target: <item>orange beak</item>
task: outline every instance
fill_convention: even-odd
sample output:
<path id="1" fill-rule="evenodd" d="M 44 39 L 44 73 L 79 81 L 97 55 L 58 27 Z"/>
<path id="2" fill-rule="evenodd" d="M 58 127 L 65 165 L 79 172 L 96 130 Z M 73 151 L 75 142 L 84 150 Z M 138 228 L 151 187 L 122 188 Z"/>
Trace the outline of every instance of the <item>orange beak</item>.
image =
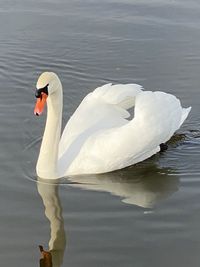
<path id="1" fill-rule="evenodd" d="M 46 102 L 46 100 L 48 96 L 46 93 L 42 92 L 41 95 L 41 97 L 37 98 L 36 105 L 35 104 L 34 114 L 38 116 L 41 115 L 44 109 Z"/>

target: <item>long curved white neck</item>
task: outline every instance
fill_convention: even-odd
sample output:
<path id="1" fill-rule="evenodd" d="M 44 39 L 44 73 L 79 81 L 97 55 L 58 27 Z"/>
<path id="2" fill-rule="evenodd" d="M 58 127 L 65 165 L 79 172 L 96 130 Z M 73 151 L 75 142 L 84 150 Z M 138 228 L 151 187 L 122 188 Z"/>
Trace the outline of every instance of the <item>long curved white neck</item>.
<path id="1" fill-rule="evenodd" d="M 52 94 L 48 96 L 47 101 L 47 117 L 46 124 L 39 155 L 36 168 L 38 176 L 42 178 L 54 179 L 58 177 L 57 169 L 58 155 L 59 144 L 61 133 L 62 114 L 63 100 L 62 86 L 59 80 L 56 84 L 57 90 Z"/>

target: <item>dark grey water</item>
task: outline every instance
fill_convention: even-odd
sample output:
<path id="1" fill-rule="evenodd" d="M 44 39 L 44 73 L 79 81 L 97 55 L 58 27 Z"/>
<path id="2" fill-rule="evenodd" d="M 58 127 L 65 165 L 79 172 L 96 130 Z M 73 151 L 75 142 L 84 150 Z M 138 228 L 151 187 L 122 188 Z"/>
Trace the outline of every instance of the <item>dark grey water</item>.
<path id="1" fill-rule="evenodd" d="M 199 121 L 200 105 L 200 5 L 199 1 L 129 0 L 87 0 L 83 1 L 53 0 L 24 0 L 14 1 L 2 0 L 0 8 L 0 93 L 0 152 L 0 258 L 1 266 L 39 266 L 39 244 L 48 249 L 48 241 L 54 248 L 53 257 L 54 267 L 62 266 L 147 267 L 173 266 L 196 267 L 200 265 L 200 125 Z M 136 82 L 151 90 L 160 89 L 174 94 L 181 99 L 184 106 L 192 106 L 192 112 L 176 138 L 170 142 L 168 150 L 142 163 L 125 170 L 99 176 L 79 177 L 71 181 L 74 185 L 69 185 L 69 181 L 63 180 L 60 185 L 46 185 L 36 182 L 35 166 L 46 116 L 39 118 L 33 116 L 35 82 L 39 74 L 46 70 L 51 70 L 59 74 L 64 88 L 64 122 L 65 124 L 82 99 L 91 89 L 108 82 Z"/>

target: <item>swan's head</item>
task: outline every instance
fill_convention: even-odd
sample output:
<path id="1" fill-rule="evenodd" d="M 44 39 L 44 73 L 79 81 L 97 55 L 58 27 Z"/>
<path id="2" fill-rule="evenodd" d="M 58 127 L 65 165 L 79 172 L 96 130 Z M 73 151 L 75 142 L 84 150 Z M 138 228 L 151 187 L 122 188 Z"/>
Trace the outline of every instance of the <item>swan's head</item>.
<path id="1" fill-rule="evenodd" d="M 36 89 L 35 96 L 37 99 L 34 111 L 34 114 L 38 116 L 42 113 L 46 103 L 46 101 L 48 97 L 56 92 L 61 84 L 59 79 L 58 77 L 55 73 L 51 72 L 43 72 L 39 77 L 36 85 Z"/>

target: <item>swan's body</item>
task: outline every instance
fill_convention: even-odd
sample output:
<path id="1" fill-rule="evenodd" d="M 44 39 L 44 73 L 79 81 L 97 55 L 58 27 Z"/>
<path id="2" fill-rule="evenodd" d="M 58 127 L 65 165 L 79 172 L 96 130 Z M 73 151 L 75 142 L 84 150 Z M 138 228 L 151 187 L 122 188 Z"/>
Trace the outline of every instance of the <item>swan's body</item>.
<path id="1" fill-rule="evenodd" d="M 39 77 L 37 84 L 37 91 L 48 90 L 47 105 L 48 108 L 46 125 L 39 156 L 37 164 L 37 176 L 44 178 L 57 178 L 70 175 L 100 173 L 104 173 L 123 168 L 144 160 L 161 150 L 160 149 L 160 144 L 169 140 L 174 133 L 182 124 L 187 117 L 191 108 L 182 108 L 179 100 L 173 95 L 161 92 L 143 91 L 141 86 L 136 84 L 118 85 L 107 84 L 96 89 L 85 97 L 77 109 L 68 122 L 61 136 L 62 104 L 62 86 L 57 74 L 46 72 Z M 130 120 L 126 119 L 131 115 L 127 110 L 135 106 L 134 118 Z M 39 113 L 36 107 L 35 114 Z M 39 96 L 42 102 L 42 96 Z"/>

